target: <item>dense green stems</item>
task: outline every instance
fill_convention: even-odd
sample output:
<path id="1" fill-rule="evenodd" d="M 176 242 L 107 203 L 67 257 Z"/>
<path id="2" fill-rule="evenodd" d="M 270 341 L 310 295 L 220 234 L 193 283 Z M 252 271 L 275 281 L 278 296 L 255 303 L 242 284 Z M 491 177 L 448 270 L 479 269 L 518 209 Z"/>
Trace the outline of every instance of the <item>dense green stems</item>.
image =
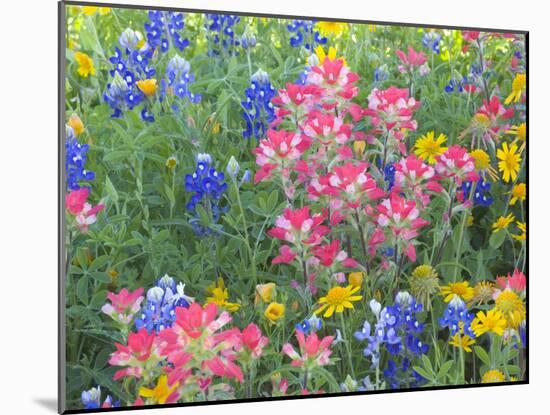
<path id="1" fill-rule="evenodd" d="M 248 250 L 249 256 L 251 263 L 251 269 L 254 280 L 254 285 L 258 284 L 257 278 L 256 261 L 255 254 L 251 247 L 248 230 L 248 227 L 240 195 L 239 187 L 235 178 L 232 178 L 232 182 L 235 187 L 237 202 L 239 207 L 244 229 L 244 236 L 246 240 L 246 245 Z"/>
<path id="2" fill-rule="evenodd" d="M 363 228 L 361 224 L 360 223 L 360 219 L 358 211 L 358 209 L 356 209 L 354 213 L 354 215 L 356 222 L 360 238 L 360 243 L 362 251 L 364 258 L 364 264 L 367 275 L 367 278 L 370 272 L 369 265 L 368 256 L 368 252 L 366 244 L 365 236 Z"/>
<path id="3" fill-rule="evenodd" d="M 344 315 L 343 311 L 342 313 L 338 313 L 340 316 L 342 330 L 343 340 L 345 344 L 348 359 L 349 369 L 351 373 L 352 378 L 355 379 L 355 376 L 353 362 L 351 352 L 351 347 L 350 342 L 349 335 L 347 332 L 344 316 Z"/>

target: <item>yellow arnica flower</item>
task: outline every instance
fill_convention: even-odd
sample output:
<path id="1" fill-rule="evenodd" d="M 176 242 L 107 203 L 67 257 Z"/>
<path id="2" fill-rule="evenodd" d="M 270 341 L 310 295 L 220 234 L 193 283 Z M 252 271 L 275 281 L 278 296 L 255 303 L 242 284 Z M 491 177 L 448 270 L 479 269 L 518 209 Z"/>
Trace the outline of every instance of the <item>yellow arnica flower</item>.
<path id="1" fill-rule="evenodd" d="M 444 302 L 450 302 L 453 298 L 455 294 L 464 300 L 464 301 L 468 301 L 473 298 L 474 293 L 474 289 L 469 286 L 469 281 L 460 282 L 450 283 L 446 286 L 442 286 L 440 292 L 444 297 Z"/>
<path id="2" fill-rule="evenodd" d="M 178 163 L 176 157 L 172 156 L 166 160 L 166 166 L 170 169 L 172 169 L 176 167 Z"/>
<path id="3" fill-rule="evenodd" d="M 436 156 L 443 154 L 447 148 L 442 146 L 442 145 L 447 139 L 445 135 L 441 134 L 435 139 L 435 131 L 430 131 L 416 140 L 414 147 L 415 149 L 414 151 L 417 156 L 430 164 L 436 164 Z"/>
<path id="4" fill-rule="evenodd" d="M 154 389 L 152 389 L 142 386 L 139 390 L 139 395 L 143 397 L 148 399 L 150 403 L 159 404 L 165 404 L 167 400 L 170 396 L 179 386 L 179 382 L 174 383 L 172 386 L 168 386 L 167 375 L 161 375 L 158 380 L 157 384 Z"/>
<path id="5" fill-rule="evenodd" d="M 92 16 L 99 11 L 100 15 L 105 15 L 111 12 L 111 8 L 109 7 L 86 6 L 83 6 L 82 9 L 84 15 L 88 16 Z"/>
<path id="6" fill-rule="evenodd" d="M 315 314 L 319 314 L 324 311 L 323 317 L 328 318 L 332 316 L 335 312 L 342 313 L 345 308 L 354 309 L 352 302 L 360 301 L 362 297 L 361 295 L 352 295 L 357 292 L 361 287 L 349 285 L 346 287 L 337 286 L 330 289 L 326 296 L 320 298 L 318 302 L 320 306 L 315 312 Z"/>
<path id="7" fill-rule="evenodd" d="M 80 52 L 76 52 L 74 56 L 76 61 L 79 65 L 77 71 L 78 74 L 86 79 L 90 75 L 94 76 L 96 72 L 94 67 L 93 60 L 87 54 Z"/>
<path id="8" fill-rule="evenodd" d="M 319 60 L 319 64 L 322 64 L 324 62 L 325 58 L 327 58 L 331 61 L 337 60 L 338 59 L 343 61 L 345 67 L 346 65 L 347 67 L 347 63 L 344 57 L 338 57 L 337 54 L 337 49 L 334 47 L 329 47 L 328 54 L 326 54 L 323 47 L 319 45 L 315 49 L 315 54 Z"/>
<path id="9" fill-rule="evenodd" d="M 458 348 L 462 348 L 464 351 L 469 353 L 473 351 L 472 350 L 470 346 L 476 343 L 475 339 L 474 339 L 467 335 L 456 333 L 456 334 L 450 337 L 450 339 L 449 344 L 453 346 Z"/>
<path id="10" fill-rule="evenodd" d="M 495 309 L 487 311 L 486 315 L 483 311 L 479 311 L 476 315 L 476 318 L 472 321 L 471 327 L 474 332 L 475 336 L 478 337 L 487 332 L 492 332 L 500 336 L 502 336 L 507 325 L 506 320 L 501 312 Z"/>
<path id="11" fill-rule="evenodd" d="M 527 140 L 526 139 L 527 131 L 526 127 L 526 123 L 522 123 L 517 126 L 512 126 L 506 133 L 516 136 L 518 140 L 523 141 Z"/>
<path id="12" fill-rule="evenodd" d="M 498 168 L 502 175 L 504 181 L 509 182 L 510 180 L 515 181 L 520 168 L 521 161 L 521 157 L 519 151 L 517 153 L 518 147 L 515 143 L 511 143 L 509 147 L 507 143 L 502 143 L 502 149 L 497 149 L 497 157 L 500 161 L 498 163 Z"/>
<path id="13" fill-rule="evenodd" d="M 481 149 L 476 149 L 470 152 L 470 156 L 474 159 L 476 169 L 481 172 L 487 172 L 493 180 L 498 180 L 498 175 L 495 169 L 491 165 L 491 160 L 489 154 L 485 151 Z"/>
<path id="14" fill-rule="evenodd" d="M 524 321 L 526 317 L 526 308 L 522 299 L 513 291 L 506 289 L 499 294 L 495 301 L 495 306 L 496 310 L 500 311 L 506 320 L 507 327 L 517 329 L 522 321 Z"/>
<path id="15" fill-rule="evenodd" d="M 266 303 L 271 302 L 274 297 L 276 289 L 276 283 L 267 283 L 265 284 L 258 284 L 256 287 L 255 304 L 259 303 L 260 299 L 261 300 Z"/>
<path id="16" fill-rule="evenodd" d="M 76 114 L 72 114 L 69 119 L 68 121 L 68 125 L 72 128 L 75 135 L 78 136 L 84 131 L 84 125 L 82 121 L 78 115 Z"/>
<path id="17" fill-rule="evenodd" d="M 348 280 L 349 284 L 353 287 L 361 287 L 363 283 L 364 279 L 364 273 L 362 272 L 351 272 L 348 276 Z"/>
<path id="18" fill-rule="evenodd" d="M 501 215 L 492 225 L 493 233 L 497 232 L 501 230 L 507 229 L 507 228 L 515 219 L 514 215 L 512 213 L 505 217 Z"/>
<path id="19" fill-rule="evenodd" d="M 321 33 L 324 37 L 328 35 L 333 34 L 337 36 L 341 34 L 344 30 L 346 26 L 346 23 L 334 22 L 321 21 L 316 24 L 317 28 Z"/>
<path id="20" fill-rule="evenodd" d="M 503 382 L 505 381 L 505 377 L 503 373 L 499 370 L 494 369 L 492 370 L 486 371 L 482 377 L 481 383 L 496 383 Z"/>
<path id="21" fill-rule="evenodd" d="M 141 91 L 148 97 L 152 96 L 156 93 L 157 89 L 157 80 L 155 79 L 144 79 L 146 80 L 141 80 L 136 82 L 136 84 Z"/>
<path id="22" fill-rule="evenodd" d="M 512 196 L 509 203 L 512 207 L 518 200 L 525 201 L 526 199 L 526 184 L 524 183 L 518 183 L 512 187 L 511 194 Z"/>
<path id="23" fill-rule="evenodd" d="M 285 313 L 285 305 L 280 303 L 274 302 L 273 302 L 269 304 L 264 313 L 265 317 L 271 321 L 274 322 L 284 317 Z"/>
<path id="24" fill-rule="evenodd" d="M 510 104 L 513 100 L 513 102 L 518 102 L 521 98 L 523 92 L 526 88 L 526 74 L 517 74 L 514 79 L 512 83 L 512 91 L 503 103 L 506 105 Z"/>
<path id="25" fill-rule="evenodd" d="M 210 285 L 207 290 L 210 296 L 206 298 L 207 303 L 213 303 L 231 312 L 239 311 L 240 305 L 241 304 L 228 302 L 229 294 L 228 290 L 225 286 L 222 278 L 218 278 L 217 285 L 215 284 Z"/>
<path id="26" fill-rule="evenodd" d="M 526 240 L 526 222 L 521 222 L 517 221 L 516 224 L 518 228 L 521 232 L 520 234 L 512 234 L 511 236 L 515 239 L 521 242 Z"/>

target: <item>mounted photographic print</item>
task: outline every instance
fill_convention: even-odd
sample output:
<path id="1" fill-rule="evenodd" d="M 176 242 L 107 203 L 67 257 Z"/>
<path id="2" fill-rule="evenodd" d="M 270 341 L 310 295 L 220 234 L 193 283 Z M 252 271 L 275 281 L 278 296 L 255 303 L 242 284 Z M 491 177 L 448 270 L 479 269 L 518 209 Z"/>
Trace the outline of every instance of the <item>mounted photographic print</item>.
<path id="1" fill-rule="evenodd" d="M 60 167 L 60 346 L 59 411 L 69 413 L 90 411 L 348 395 L 528 382 L 527 268 L 528 186 L 527 32 L 340 20 L 338 16 L 300 17 L 71 2 L 60 2 Z"/>

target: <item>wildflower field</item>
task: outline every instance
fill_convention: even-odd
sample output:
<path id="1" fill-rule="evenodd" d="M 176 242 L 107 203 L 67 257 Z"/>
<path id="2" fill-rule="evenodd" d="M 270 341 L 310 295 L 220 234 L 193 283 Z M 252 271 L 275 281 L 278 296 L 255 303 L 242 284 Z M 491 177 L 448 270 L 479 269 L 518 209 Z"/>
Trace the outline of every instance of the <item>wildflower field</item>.
<path id="1" fill-rule="evenodd" d="M 526 381 L 527 377 L 526 274 L 527 195 L 526 34 L 517 34 L 197 13 L 66 5 L 64 176 L 65 241 L 66 408 L 85 409 L 480 384 Z"/>

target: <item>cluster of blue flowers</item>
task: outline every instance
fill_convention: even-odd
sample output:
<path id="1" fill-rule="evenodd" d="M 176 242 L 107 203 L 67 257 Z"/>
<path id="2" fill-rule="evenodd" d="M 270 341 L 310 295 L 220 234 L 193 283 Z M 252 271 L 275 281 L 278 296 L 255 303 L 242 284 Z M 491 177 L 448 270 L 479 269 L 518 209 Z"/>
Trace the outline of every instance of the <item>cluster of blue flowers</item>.
<path id="1" fill-rule="evenodd" d="M 110 62 L 114 65 L 114 69 L 109 72 L 113 78 L 112 82 L 107 84 L 107 90 L 104 94 L 104 100 L 110 105 L 113 110 L 112 117 L 116 118 L 121 116 L 126 109 L 131 110 L 146 100 L 146 96 L 139 90 L 135 81 L 148 79 L 155 75 L 155 69 L 149 66 L 152 56 L 153 49 L 145 42 L 140 33 L 128 28 L 123 32 L 119 38 L 119 43 L 123 50 L 115 46 L 115 55 L 109 58 Z M 154 121 L 154 119 L 148 110 L 146 105 L 144 105 L 141 112 L 142 119 L 149 121 Z"/>
<path id="2" fill-rule="evenodd" d="M 85 165 L 89 148 L 88 144 L 80 144 L 75 136 L 74 131 L 70 126 L 66 126 L 66 140 L 65 144 L 66 152 L 65 167 L 66 171 L 67 187 L 69 191 L 81 189 L 80 181 L 92 181 L 95 177 L 95 173 L 85 169 Z"/>
<path id="3" fill-rule="evenodd" d="M 472 187 L 474 192 L 473 197 L 474 204 L 482 206 L 489 206 L 493 203 L 493 199 L 490 194 L 491 184 L 480 178 L 479 180 L 474 182 L 468 181 L 463 182 L 462 186 L 463 196 L 465 200 L 469 199 L 471 197 Z"/>
<path id="4" fill-rule="evenodd" d="M 240 102 L 243 108 L 243 117 L 247 126 L 243 132 L 243 138 L 249 138 L 253 136 L 257 139 L 263 138 L 270 124 L 275 118 L 275 111 L 271 101 L 275 95 L 276 92 L 270 81 L 267 73 L 259 69 L 251 78 L 251 86 L 245 90 L 246 99 Z"/>
<path id="5" fill-rule="evenodd" d="M 440 47 L 441 35 L 435 32 L 431 31 L 431 32 L 425 32 L 422 38 L 422 42 L 423 46 L 430 49 L 437 54 L 441 53 L 440 52 Z"/>
<path id="6" fill-rule="evenodd" d="M 472 338 L 476 338 L 471 328 L 471 324 L 474 318 L 474 314 L 469 312 L 466 305 L 462 299 L 461 299 L 456 294 L 450 302 L 449 302 L 444 314 L 439 320 L 440 325 L 444 328 L 448 327 L 452 336 L 460 332 L 467 335 Z"/>
<path id="7" fill-rule="evenodd" d="M 383 346 L 395 360 L 390 359 L 386 370 L 392 387 L 409 386 L 415 384 L 420 380 L 410 367 L 411 359 L 427 353 L 428 345 L 420 338 L 424 329 L 424 324 L 418 321 L 417 315 L 422 311 L 422 304 L 418 303 L 408 292 L 401 292 L 396 295 L 395 303 L 382 309 L 380 304 L 373 299 L 369 305 L 378 320 L 372 328 L 369 321 L 365 321 L 362 329 L 354 333 L 355 339 L 369 342 L 364 350 L 364 356 L 371 358 L 373 368 L 379 366 L 382 348 Z M 396 364 L 400 360 L 401 369 L 399 374 Z"/>
<path id="8" fill-rule="evenodd" d="M 468 76 L 462 76 L 462 78 L 456 76 L 451 78 L 445 87 L 445 91 L 448 93 L 462 93 L 466 90 L 465 86 L 469 84 L 482 88 L 484 79 L 488 79 L 491 75 L 491 71 L 482 71 L 480 66 L 474 63 L 470 67 Z"/>
<path id="9" fill-rule="evenodd" d="M 208 212 L 213 223 L 218 223 L 221 213 L 225 212 L 226 207 L 220 206 L 220 201 L 227 188 L 224 173 L 218 172 L 212 164 L 212 157 L 208 154 L 199 154 L 197 157 L 197 166 L 194 173 L 185 175 L 185 188 L 187 192 L 193 193 L 186 207 L 195 216 L 190 222 L 196 234 L 199 236 L 210 234 L 214 232 L 211 228 L 200 223 L 199 215 L 196 207 L 200 205 Z"/>
<path id="10" fill-rule="evenodd" d="M 304 46 L 308 50 L 313 51 L 317 45 L 325 45 L 328 39 L 320 35 L 319 31 L 315 30 L 314 27 L 315 22 L 303 20 L 293 20 L 287 27 L 288 31 L 292 33 L 290 40 L 290 45 L 293 47 L 297 47 Z"/>
<path id="11" fill-rule="evenodd" d="M 163 53 L 167 52 L 171 42 L 179 51 L 183 51 L 189 44 L 189 40 L 183 37 L 181 33 L 185 26 L 184 17 L 183 13 L 176 12 L 154 11 L 148 11 L 149 22 L 144 24 L 149 45 L 154 49 L 158 49 Z"/>
<path id="12" fill-rule="evenodd" d="M 388 186 L 387 190 L 389 191 L 393 188 L 395 181 L 395 171 L 396 171 L 395 167 L 393 163 L 389 163 L 385 166 L 384 171 L 384 181 L 388 183 Z"/>
<path id="13" fill-rule="evenodd" d="M 209 55 L 214 56 L 220 55 L 225 52 L 233 56 L 236 52 L 236 48 L 240 43 L 239 39 L 235 37 L 234 27 L 240 20 L 239 16 L 219 14 L 206 14 L 206 21 L 205 26 L 209 33 L 210 40 L 209 42 Z"/>
<path id="14" fill-rule="evenodd" d="M 101 404 L 101 386 L 96 386 L 98 387 L 93 387 L 89 390 L 82 392 L 81 397 L 82 404 L 84 405 L 84 409 L 92 409 L 105 408 L 120 407 L 120 401 L 113 402 L 113 401 L 110 395 L 107 396 L 103 404 Z"/>
<path id="15" fill-rule="evenodd" d="M 163 102 L 167 97 L 167 93 L 168 89 L 172 91 L 171 108 L 176 112 L 180 110 L 187 98 L 192 103 L 198 103 L 201 99 L 201 95 L 192 93 L 189 87 L 191 83 L 195 80 L 194 76 L 190 71 L 190 63 L 177 54 L 169 60 L 166 70 L 166 77 L 161 80 L 160 87 L 160 101 Z"/>
<path id="16" fill-rule="evenodd" d="M 389 360 L 387 368 L 383 372 L 385 378 L 388 384 L 391 389 L 398 389 L 404 386 L 413 387 L 418 387 L 426 380 L 411 367 L 411 360 L 405 356 L 399 366 L 394 360 Z"/>
<path id="17" fill-rule="evenodd" d="M 159 332 L 167 328 L 171 327 L 176 318 L 175 311 L 175 307 L 183 307 L 187 308 L 193 300 L 193 299 L 185 295 L 184 289 L 186 284 L 180 283 L 178 285 L 172 277 L 165 275 L 157 281 L 155 286 L 151 288 L 147 291 L 146 300 L 142 308 L 141 313 L 135 320 L 135 324 L 137 329 L 145 328 L 150 333 L 154 331 Z"/>

